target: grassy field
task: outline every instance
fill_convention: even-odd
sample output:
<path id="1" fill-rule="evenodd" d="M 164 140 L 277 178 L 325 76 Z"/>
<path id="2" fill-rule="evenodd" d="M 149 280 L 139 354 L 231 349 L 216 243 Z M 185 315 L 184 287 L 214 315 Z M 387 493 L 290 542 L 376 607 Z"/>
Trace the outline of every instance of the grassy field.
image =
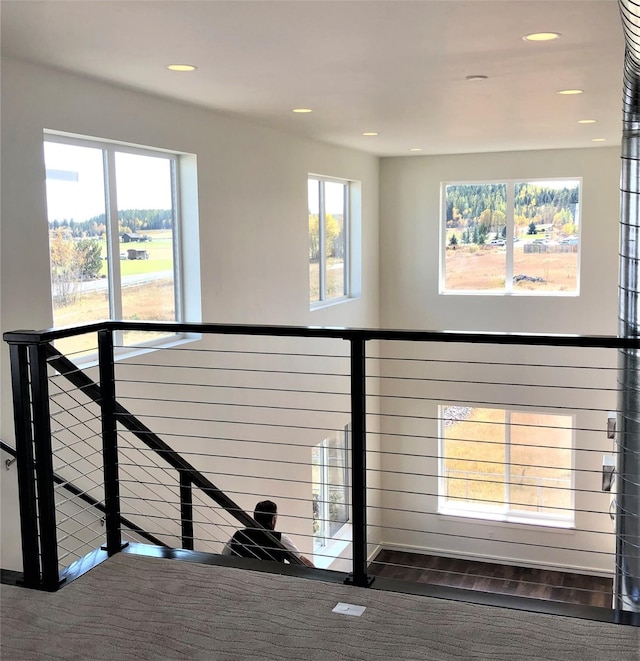
<path id="1" fill-rule="evenodd" d="M 171 270 L 173 266 L 173 234 L 171 230 L 150 230 L 143 233 L 150 236 L 152 240 L 148 242 L 134 243 L 125 243 L 120 240 L 119 253 L 126 253 L 128 249 L 147 250 L 150 259 L 142 260 L 120 259 L 120 268 L 122 276 L 143 274 Z M 108 262 L 104 259 L 100 273 L 100 277 L 107 277 Z M 107 255 L 106 243 L 104 239 L 101 243 L 101 253 L 103 257 Z"/>
<path id="2" fill-rule="evenodd" d="M 512 412 L 510 422 L 511 441 L 509 459 L 511 464 L 510 487 L 510 507 L 516 511 L 541 511 L 547 514 L 566 514 L 564 508 L 571 509 L 571 417 Z M 447 425 L 444 434 L 445 471 L 449 474 L 448 487 L 448 498 L 499 507 L 503 503 L 505 496 L 506 467 L 507 457 L 504 440 L 505 430 L 505 413 L 502 409 L 472 408 L 468 418 Z"/>
<path id="3" fill-rule="evenodd" d="M 327 298 L 333 298 L 342 297 L 344 290 L 344 263 L 342 259 L 329 259 L 327 264 L 326 275 L 326 292 Z M 319 301 L 319 265 L 317 261 L 309 263 L 310 299 L 311 303 Z"/>
<path id="4" fill-rule="evenodd" d="M 498 290 L 505 288 L 505 279 L 506 253 L 504 248 L 496 246 L 464 247 L 459 246 L 455 249 L 446 249 L 446 289 L 451 290 Z M 577 289 L 578 253 L 524 253 L 523 244 L 515 244 L 514 249 L 514 276 L 521 274 L 536 278 L 542 278 L 544 282 L 529 282 L 525 281 L 514 283 L 514 290 L 549 291 L 573 291 Z"/>
<path id="5" fill-rule="evenodd" d="M 174 291 L 172 281 L 165 279 L 152 281 L 139 286 L 123 288 L 122 293 L 123 318 L 131 320 L 175 320 Z M 106 289 L 101 292 L 81 293 L 73 304 L 54 309 L 54 322 L 56 327 L 74 325 L 109 318 L 109 307 Z M 93 334 L 56 341 L 56 347 L 66 353 L 85 353 L 95 351 L 97 337 Z M 125 337 L 125 344 L 132 344 L 157 337 L 157 334 L 127 333 Z"/>

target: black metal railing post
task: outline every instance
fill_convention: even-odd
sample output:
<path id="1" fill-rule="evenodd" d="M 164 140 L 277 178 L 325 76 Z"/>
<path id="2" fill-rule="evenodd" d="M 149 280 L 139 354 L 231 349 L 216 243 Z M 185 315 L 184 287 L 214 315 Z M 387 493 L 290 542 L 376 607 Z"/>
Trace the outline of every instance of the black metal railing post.
<path id="1" fill-rule="evenodd" d="M 52 444 L 50 418 L 46 347 L 41 343 L 29 345 L 29 351 L 33 413 L 33 433 L 35 448 L 35 464 L 41 559 L 41 588 L 54 592 L 59 586 L 58 551 Z"/>
<path id="2" fill-rule="evenodd" d="M 10 349 L 10 356 L 16 448 L 17 468 L 23 567 L 23 580 L 26 587 L 35 588 L 40 586 L 40 562 L 36 489 L 35 482 L 30 389 L 29 386 L 27 349 L 25 345 L 11 344 Z"/>
<path id="3" fill-rule="evenodd" d="M 194 550 L 193 510 L 192 491 L 192 482 L 189 474 L 185 471 L 180 471 L 180 505 L 181 517 L 182 545 L 183 549 L 190 550 Z"/>
<path id="4" fill-rule="evenodd" d="M 367 575 L 367 519 L 366 436 L 365 341 L 363 334 L 359 333 L 350 338 L 351 346 L 351 398 L 352 454 L 351 468 L 352 472 L 352 546 L 353 550 L 352 565 L 352 573 L 344 582 L 362 587 L 368 587 L 374 579 Z"/>
<path id="5" fill-rule="evenodd" d="M 119 552 L 122 548 L 122 544 L 120 524 L 120 505 L 116 414 L 114 353 L 113 346 L 113 330 L 99 330 L 98 335 L 98 344 L 99 366 L 101 401 L 103 466 L 104 474 L 105 517 L 106 535 L 106 550 L 109 556 Z"/>

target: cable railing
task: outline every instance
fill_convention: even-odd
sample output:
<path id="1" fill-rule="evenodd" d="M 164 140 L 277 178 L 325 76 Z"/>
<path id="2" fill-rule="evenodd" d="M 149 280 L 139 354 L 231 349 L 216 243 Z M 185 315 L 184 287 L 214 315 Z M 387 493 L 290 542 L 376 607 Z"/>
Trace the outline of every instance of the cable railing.
<path id="1" fill-rule="evenodd" d="M 635 612 L 634 596 L 624 592 L 625 559 L 619 553 L 615 524 L 620 517 L 638 517 L 634 503 L 616 501 L 618 483 L 637 479 L 626 469 L 607 481 L 603 464 L 618 463 L 625 450 L 624 437 L 614 422 L 622 416 L 618 351 L 640 351 L 640 341 L 628 338 L 484 334 L 109 321 L 75 330 L 8 333 L 15 389 L 33 402 L 35 415 L 17 407 L 17 437 L 28 462 L 46 464 L 35 471 L 34 525 L 25 529 L 36 541 L 37 557 L 24 562 L 34 585 L 56 585 L 67 561 L 85 554 L 98 542 L 113 554 L 126 542 L 119 523 L 125 517 L 168 547 L 219 555 L 237 530 L 258 527 L 252 516 L 255 503 L 269 498 L 279 505 L 274 549 L 282 549 L 280 532 L 319 568 L 343 572 L 345 581 L 357 585 L 447 588 L 607 609 L 613 613 Z M 64 504 L 59 498 L 49 505 L 45 489 L 48 442 L 55 471 L 101 503 L 105 521 L 74 523 L 66 511 L 49 529 L 48 515 Z M 49 344 L 74 332 L 97 333 L 99 362 L 81 370 Z M 114 343 L 123 331 L 188 333 L 190 341 L 164 348 Z M 46 552 L 56 555 L 55 571 L 44 559 Z"/>
<path id="2" fill-rule="evenodd" d="M 56 508 L 58 512 L 57 525 L 63 536 L 73 537 L 74 533 L 67 531 L 67 522 L 77 522 L 79 518 L 86 516 L 91 523 L 86 525 L 97 525 L 104 526 L 104 503 L 90 495 L 87 490 L 81 490 L 72 482 L 56 473 L 54 473 L 53 477 L 57 494 Z M 160 546 L 167 546 L 162 541 L 124 516 L 121 516 L 120 521 L 123 538 L 135 542 L 149 543 Z M 6 468 L 10 469 L 17 458 L 17 451 L 7 443 L 0 439 L 0 448 L 12 458 L 5 461 Z M 72 560 L 78 559 L 93 548 L 90 544 L 84 542 L 79 548 L 83 553 L 69 553 L 68 549 L 63 548 L 63 552 L 69 556 L 73 555 Z M 61 556 L 58 563 L 61 571 L 68 566 L 70 559 L 66 564 Z M 69 503 L 72 507 L 66 507 Z"/>

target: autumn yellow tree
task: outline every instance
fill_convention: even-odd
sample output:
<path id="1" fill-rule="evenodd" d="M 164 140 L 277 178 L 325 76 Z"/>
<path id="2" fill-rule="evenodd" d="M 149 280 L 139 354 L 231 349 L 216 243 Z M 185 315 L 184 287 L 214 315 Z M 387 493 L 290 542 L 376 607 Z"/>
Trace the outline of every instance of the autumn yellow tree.
<path id="1" fill-rule="evenodd" d="M 57 305 L 67 305 L 73 303 L 77 297 L 79 285 L 83 280 L 94 277 L 98 274 L 101 265 L 100 246 L 98 242 L 85 239 L 77 242 L 73 239 L 68 230 L 59 228 L 52 231 L 50 237 L 50 257 L 51 281 L 54 288 L 54 298 Z"/>
<path id="2" fill-rule="evenodd" d="M 331 214 L 325 214 L 324 232 L 325 254 L 326 257 L 335 257 L 337 250 L 336 239 L 342 234 L 342 222 L 337 219 Z M 310 261 L 317 261 L 320 257 L 320 240 L 319 221 L 318 214 L 309 214 L 309 257 Z"/>

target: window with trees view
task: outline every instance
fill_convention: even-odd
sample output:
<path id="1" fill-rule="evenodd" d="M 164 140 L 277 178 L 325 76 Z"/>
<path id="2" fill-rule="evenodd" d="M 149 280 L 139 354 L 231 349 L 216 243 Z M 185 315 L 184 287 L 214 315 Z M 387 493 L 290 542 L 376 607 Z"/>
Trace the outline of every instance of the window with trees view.
<path id="1" fill-rule="evenodd" d="M 322 549 L 349 520 L 349 471 L 348 467 L 349 437 L 349 424 L 343 430 L 339 430 L 332 434 L 312 449 L 312 470 L 313 518 L 314 550 Z"/>
<path id="2" fill-rule="evenodd" d="M 308 180 L 309 253 L 309 292 L 311 305 L 342 298 L 348 296 L 348 244 L 349 222 L 349 182 L 325 178 L 310 176 Z"/>
<path id="3" fill-rule="evenodd" d="M 177 203 L 177 155 L 162 152 L 45 134 L 44 144 L 53 316 L 55 326 L 75 325 L 103 319 L 148 320 L 180 320 L 177 261 L 178 220 Z M 81 353 L 93 349 L 94 339 L 78 337 L 60 341 L 65 351 Z M 151 336 L 140 333 L 127 333 L 119 340 L 127 344 L 148 340 Z"/>
<path id="4" fill-rule="evenodd" d="M 510 521 L 564 525 L 572 525 L 574 520 L 572 453 L 573 443 L 573 416 L 499 409 L 441 405 L 439 509 L 442 513 Z"/>
<path id="5" fill-rule="evenodd" d="M 554 295 L 579 293 L 580 202 L 581 182 L 577 179 L 558 180 L 511 181 L 488 183 L 461 183 L 443 184 L 443 254 L 440 291 L 444 293 L 458 292 L 519 293 L 535 292 Z"/>

